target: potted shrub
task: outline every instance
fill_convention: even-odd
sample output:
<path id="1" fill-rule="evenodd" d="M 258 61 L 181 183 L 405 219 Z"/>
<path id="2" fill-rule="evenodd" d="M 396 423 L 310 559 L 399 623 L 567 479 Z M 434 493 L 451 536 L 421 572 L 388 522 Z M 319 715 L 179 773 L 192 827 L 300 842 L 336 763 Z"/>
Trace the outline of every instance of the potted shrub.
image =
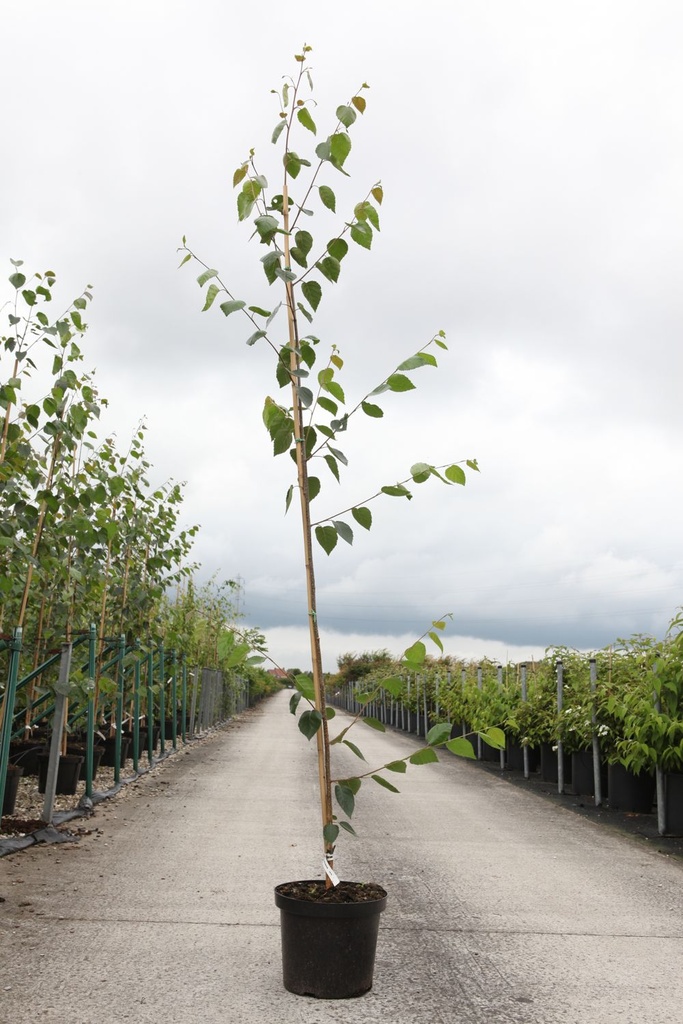
<path id="1" fill-rule="evenodd" d="M 294 992 L 328 998 L 352 997 L 370 989 L 379 916 L 386 904 L 386 891 L 375 883 L 339 881 L 333 862 L 340 832 L 354 833 L 350 821 L 359 789 L 369 781 L 396 792 L 386 773 L 401 774 L 408 765 L 438 760 L 434 747 L 447 745 L 457 753 L 471 753 L 471 745 L 461 739 L 451 740 L 447 723 L 432 728 L 422 751 L 372 771 L 361 770 L 352 778 L 335 778 L 332 763 L 332 745 L 344 744 L 362 759 L 362 752 L 347 735 L 362 712 L 333 736 L 329 725 L 335 714 L 325 697 L 316 596 L 314 543 L 329 556 L 340 541 L 352 544 L 356 530 L 367 531 L 374 525 L 370 504 L 380 498 L 411 499 L 413 489 L 433 480 L 449 485 L 465 483 L 465 468 L 459 463 L 437 466 L 424 462 L 414 463 L 398 482 L 388 481 L 370 499 L 350 504 L 337 514 L 314 513 L 312 506 L 323 486 L 317 468 L 339 483 L 349 460 L 342 449 L 347 428 L 365 417 L 376 423 L 384 414 L 378 399 L 413 390 L 415 372 L 437 365 L 436 354 L 447 347 L 441 330 L 357 400 L 348 401 L 339 377 L 345 362 L 336 342 L 325 349 L 316 334 L 306 333 L 324 295 L 339 279 L 350 245 L 368 251 L 378 230 L 383 191 L 380 183 L 371 184 L 356 203 L 338 195 L 338 185 L 345 186 L 353 125 L 366 109 L 366 84 L 336 109 L 329 133 L 318 136 L 317 113 L 310 96 L 309 46 L 296 55 L 296 73 L 276 93 L 279 111 L 272 141 L 278 148 L 276 185 L 272 190 L 253 149 L 233 174 L 239 221 L 246 222 L 262 247 L 261 266 L 267 285 L 278 289 L 278 297 L 251 304 L 233 293 L 214 267 L 198 258 L 182 238 L 183 263 L 199 265 L 198 285 L 205 290 L 204 312 L 212 307 L 247 324 L 246 344 L 268 346 L 273 356 L 274 381 L 281 395 L 266 395 L 262 415 L 276 456 L 291 455 L 297 473 L 284 498 L 285 511 L 295 504 L 299 507 L 307 604 L 302 611 L 309 628 L 312 675 L 297 675 L 290 708 L 304 737 L 317 743 L 324 879 L 278 884 L 274 898 L 281 912 L 284 986 Z M 425 640 L 431 639 L 440 651 L 445 618 L 433 620 L 423 636 L 404 652 L 401 671 L 419 672 L 426 658 Z M 388 676 L 357 699 L 364 708 L 382 692 L 397 695 L 404 685 L 399 676 Z M 313 238 L 313 215 L 322 214 L 324 236 Z M 373 717 L 363 719 L 371 726 L 383 730 L 385 725 Z M 476 471 L 476 461 L 467 460 L 466 465 Z"/>
<path id="2" fill-rule="evenodd" d="M 652 721 L 650 741 L 657 751 L 657 764 L 665 773 L 664 789 L 666 832 L 678 835 L 683 834 L 683 612 L 679 612 L 670 625 L 666 641 L 654 659 L 653 668 L 655 700 L 655 717 Z"/>
<path id="3" fill-rule="evenodd" d="M 603 656 L 603 675 L 607 681 L 600 687 L 598 701 L 598 715 L 603 728 L 601 742 L 608 764 L 609 805 L 611 809 L 635 813 L 648 813 L 652 811 L 655 792 L 655 770 L 658 752 L 652 744 L 655 712 L 652 668 L 659 646 L 654 638 L 637 634 L 628 640 L 619 640 L 617 650 L 609 652 L 606 666 Z"/>

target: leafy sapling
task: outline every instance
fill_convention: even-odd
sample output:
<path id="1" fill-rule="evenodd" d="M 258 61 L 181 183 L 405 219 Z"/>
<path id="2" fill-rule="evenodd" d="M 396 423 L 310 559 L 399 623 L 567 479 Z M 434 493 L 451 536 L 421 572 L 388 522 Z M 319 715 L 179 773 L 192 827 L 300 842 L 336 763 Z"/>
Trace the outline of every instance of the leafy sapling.
<path id="1" fill-rule="evenodd" d="M 372 506 L 381 496 L 411 500 L 414 488 L 433 478 L 448 486 L 466 484 L 466 469 L 479 470 L 475 459 L 437 466 L 427 462 L 414 463 L 398 480 L 381 485 L 373 494 L 334 513 L 314 518 L 310 509 L 323 487 L 321 472 L 339 483 L 349 461 L 341 446 L 348 430 L 365 416 L 375 423 L 383 417 L 382 397 L 414 390 L 414 374 L 425 367 L 437 367 L 436 353 L 447 349 L 444 331 L 440 331 L 353 403 L 349 403 L 340 379 L 345 363 L 335 342 L 328 346 L 325 357 L 319 336 L 303 333 L 312 322 L 326 292 L 339 281 L 351 244 L 369 251 L 380 226 L 380 211 L 384 194 L 380 181 L 370 185 L 357 203 L 340 214 L 336 180 L 346 186 L 354 123 L 366 112 L 366 83 L 338 108 L 329 133 L 320 142 L 311 97 L 313 86 L 308 59 L 311 47 L 306 46 L 295 57 L 297 70 L 275 94 L 279 103 L 278 119 L 271 140 L 281 154 L 278 187 L 271 189 L 252 149 L 233 174 L 239 221 L 253 224 L 253 236 L 265 250 L 259 261 L 268 286 L 279 286 L 280 298 L 251 305 L 233 292 L 216 270 L 193 253 L 183 236 L 181 265 L 192 262 L 201 268 L 197 281 L 205 296 L 203 312 L 215 305 L 228 318 L 237 312 L 247 324 L 246 345 L 267 344 L 273 353 L 274 375 L 280 394 L 266 396 L 262 415 L 276 455 L 289 454 L 296 466 L 296 478 L 285 495 L 285 511 L 289 511 L 297 491 L 303 541 L 302 552 L 313 677 L 298 676 L 290 710 L 296 713 L 302 697 L 309 706 L 299 717 L 301 733 L 317 742 L 320 803 L 326 862 L 330 868 L 340 827 L 353 832 L 349 821 L 336 819 L 333 797 L 346 818 L 351 816 L 357 792 L 366 776 L 391 791 L 397 790 L 380 772 L 402 772 L 409 761 L 415 764 L 438 760 L 434 747 L 447 746 L 455 753 L 473 756 L 469 742 L 450 739 L 450 727 L 437 726 L 428 734 L 428 746 L 407 758 L 345 780 L 333 778 L 330 763 L 330 746 L 343 743 L 362 759 L 362 752 L 346 737 L 353 722 L 331 739 L 328 726 L 336 711 L 326 705 L 316 595 L 314 540 L 329 556 L 340 540 L 352 545 L 357 526 L 368 532 L 374 525 Z M 404 655 L 403 668 L 411 672 L 425 662 L 427 637 L 443 650 L 439 634 L 446 623 L 438 620 Z M 318 214 L 324 226 L 333 214 L 338 218 L 326 241 L 312 234 L 312 222 Z M 379 685 L 390 693 L 398 681 L 388 678 Z M 490 739 L 500 746 L 503 741 L 501 730 L 492 730 Z M 365 717 L 368 725 L 383 729 L 382 724 Z"/>

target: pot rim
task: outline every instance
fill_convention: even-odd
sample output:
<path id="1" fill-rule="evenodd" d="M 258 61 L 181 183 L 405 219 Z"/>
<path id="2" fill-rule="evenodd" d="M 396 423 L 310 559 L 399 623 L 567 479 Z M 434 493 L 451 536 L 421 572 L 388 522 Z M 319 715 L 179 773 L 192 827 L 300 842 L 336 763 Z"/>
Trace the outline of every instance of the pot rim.
<path id="1" fill-rule="evenodd" d="M 356 903 L 328 903 L 297 899 L 283 894 L 279 890 L 283 885 L 292 884 L 285 881 L 274 888 L 276 906 L 283 912 L 299 916 L 309 917 L 338 918 L 359 918 L 377 916 L 385 910 L 387 898 L 387 892 L 382 888 L 384 896 L 379 899 Z M 307 879 L 295 881 L 319 883 L 322 879 Z M 347 884 L 365 884 L 356 882 L 350 882 Z"/>

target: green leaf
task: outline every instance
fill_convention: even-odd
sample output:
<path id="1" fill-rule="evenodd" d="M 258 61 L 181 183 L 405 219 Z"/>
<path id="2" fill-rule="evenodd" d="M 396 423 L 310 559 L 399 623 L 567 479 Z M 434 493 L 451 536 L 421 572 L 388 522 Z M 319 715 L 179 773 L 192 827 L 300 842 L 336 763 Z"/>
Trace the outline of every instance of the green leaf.
<path id="1" fill-rule="evenodd" d="M 297 112 L 297 118 L 302 125 L 304 127 L 315 135 L 317 132 L 316 126 L 307 108 L 302 106 Z"/>
<path id="2" fill-rule="evenodd" d="M 472 759 L 476 759 L 472 743 L 463 737 L 457 737 L 445 743 L 446 748 L 455 755 Z"/>
<path id="3" fill-rule="evenodd" d="M 307 319 L 309 323 L 312 323 L 313 319 L 309 311 L 305 308 L 301 302 L 297 302 L 297 307 L 303 316 Z"/>
<path id="4" fill-rule="evenodd" d="M 330 256 L 326 256 L 316 264 L 316 266 L 324 276 L 333 283 L 336 283 L 339 277 L 340 269 L 340 264 L 338 260 Z"/>
<path id="5" fill-rule="evenodd" d="M 419 368 L 426 364 L 421 354 L 417 354 L 411 357 L 410 357 L 400 364 L 397 369 L 403 371 Z"/>
<path id="6" fill-rule="evenodd" d="M 323 831 L 324 842 L 329 846 L 333 846 L 339 834 L 339 826 L 334 823 L 329 823 L 324 826 Z"/>
<path id="7" fill-rule="evenodd" d="M 367 530 L 370 530 L 372 523 L 372 511 L 366 507 L 360 506 L 352 509 L 351 513 L 353 517 L 361 526 Z"/>
<path id="8" fill-rule="evenodd" d="M 490 746 L 495 749 L 501 750 L 505 749 L 506 741 L 504 732 L 498 728 L 492 727 L 480 733 L 482 740 Z"/>
<path id="9" fill-rule="evenodd" d="M 302 713 L 298 720 L 298 728 L 309 741 L 316 734 L 322 723 L 322 717 L 319 711 L 315 710 L 307 710 Z"/>
<path id="10" fill-rule="evenodd" d="M 409 759 L 410 763 L 414 765 L 419 765 L 438 762 L 438 757 L 435 751 L 431 747 L 427 747 L 411 755 Z"/>
<path id="11" fill-rule="evenodd" d="M 443 620 L 432 620 L 432 625 L 435 629 L 444 630 L 446 626 L 446 622 Z"/>
<path id="12" fill-rule="evenodd" d="M 279 228 L 279 223 L 277 219 L 271 215 L 262 215 L 254 219 L 254 223 L 262 243 L 269 244 L 273 239 Z"/>
<path id="13" fill-rule="evenodd" d="M 339 121 L 347 128 L 351 127 L 355 121 L 357 116 L 355 111 L 352 106 L 342 105 L 336 109 L 336 115 Z"/>
<path id="14" fill-rule="evenodd" d="M 338 466 L 337 461 L 333 456 L 328 454 L 329 455 L 325 455 L 325 461 L 332 474 L 339 483 L 340 481 L 339 470 Z"/>
<path id="15" fill-rule="evenodd" d="M 381 732 L 386 732 L 385 727 L 383 723 L 379 720 L 371 716 L 368 716 L 361 719 L 365 724 L 374 729 Z"/>
<path id="16" fill-rule="evenodd" d="M 377 184 L 372 188 L 371 193 L 373 197 L 380 206 L 383 200 L 383 189 L 381 185 Z"/>
<path id="17" fill-rule="evenodd" d="M 241 300 L 231 300 L 220 304 L 220 308 L 227 317 L 232 313 L 245 307 L 246 303 Z"/>
<path id="18" fill-rule="evenodd" d="M 384 414 L 380 406 L 364 401 L 361 404 L 362 411 L 371 418 L 382 418 Z"/>
<path id="19" fill-rule="evenodd" d="M 289 486 L 286 496 L 285 509 L 285 514 L 287 513 L 290 507 L 293 495 L 293 485 Z"/>
<path id="20" fill-rule="evenodd" d="M 252 346 L 261 338 L 267 336 L 267 332 L 263 330 L 260 330 L 255 332 L 247 339 L 246 343 L 248 346 Z"/>
<path id="21" fill-rule="evenodd" d="M 449 723 L 439 723 L 431 728 L 426 735 L 427 742 L 430 746 L 439 745 L 450 739 L 452 727 Z"/>
<path id="22" fill-rule="evenodd" d="M 387 770 L 402 774 L 407 772 L 407 763 L 403 760 L 398 760 L 387 764 L 382 767 Z"/>
<path id="23" fill-rule="evenodd" d="M 26 278 L 24 274 L 17 272 L 11 275 L 8 280 L 11 285 L 17 290 L 23 287 L 26 281 Z"/>
<path id="24" fill-rule="evenodd" d="M 180 263 L 178 269 L 181 267 L 192 258 L 192 254 L 191 253 L 187 253 L 183 258 Z"/>
<path id="25" fill-rule="evenodd" d="M 330 526 L 318 526 L 315 530 L 316 539 L 328 556 L 336 546 L 338 538 L 336 529 Z"/>
<path id="26" fill-rule="evenodd" d="M 299 156 L 295 152 L 287 150 L 283 157 L 283 162 L 287 173 L 294 179 L 297 177 L 300 172 L 302 166 L 302 162 Z"/>
<path id="27" fill-rule="evenodd" d="M 304 230 L 300 230 L 295 233 L 295 245 L 302 251 L 304 255 L 308 255 L 313 245 L 313 239 L 311 234 Z"/>
<path id="28" fill-rule="evenodd" d="M 445 471 L 444 475 L 450 482 L 465 485 L 466 481 L 466 476 L 464 470 L 458 465 L 450 465 Z"/>
<path id="29" fill-rule="evenodd" d="M 377 211 L 370 202 L 366 202 L 365 207 L 365 215 L 368 220 L 376 231 L 380 231 L 379 215 Z"/>
<path id="30" fill-rule="evenodd" d="M 405 392 L 416 388 L 415 386 L 407 376 L 399 373 L 396 373 L 389 376 L 387 380 L 387 384 L 390 390 L 394 392 Z"/>
<path id="31" fill-rule="evenodd" d="M 380 785 L 390 791 L 394 793 L 399 793 L 400 791 L 390 783 L 379 775 L 375 774 L 370 777 Z"/>
<path id="32" fill-rule="evenodd" d="M 428 635 L 433 642 L 439 649 L 443 653 L 444 649 L 441 639 L 436 632 L 430 631 Z"/>
<path id="33" fill-rule="evenodd" d="M 399 484 L 395 485 L 389 485 L 381 487 L 381 492 L 389 496 L 405 497 L 410 500 L 412 497 L 411 493 L 402 485 Z"/>
<path id="34" fill-rule="evenodd" d="M 261 316 L 266 317 L 270 317 L 272 312 L 261 307 L 255 306 L 249 306 L 249 311 Z"/>
<path id="35" fill-rule="evenodd" d="M 309 476 L 308 481 L 309 501 L 312 501 L 319 493 L 321 488 L 320 479 L 314 476 Z"/>
<path id="36" fill-rule="evenodd" d="M 325 385 L 325 389 L 337 399 L 340 403 L 345 404 L 345 395 L 341 386 L 336 381 L 332 380 Z"/>
<path id="37" fill-rule="evenodd" d="M 343 521 L 337 520 L 332 520 L 339 537 L 351 546 L 353 543 L 353 531 L 349 525 Z"/>
<path id="38" fill-rule="evenodd" d="M 314 702 L 315 698 L 315 691 L 314 682 L 311 676 L 302 673 L 295 676 L 293 681 L 296 688 L 305 698 L 311 702 Z"/>
<path id="39" fill-rule="evenodd" d="M 369 250 L 372 244 L 373 234 L 371 226 L 366 221 L 360 221 L 352 224 L 350 231 L 351 238 L 359 245 Z"/>
<path id="40" fill-rule="evenodd" d="M 206 311 L 210 308 L 214 301 L 217 296 L 221 290 L 219 286 L 215 284 L 211 284 L 207 290 L 206 296 L 206 300 L 202 311 Z"/>
<path id="41" fill-rule="evenodd" d="M 301 693 L 293 693 L 290 699 L 290 715 L 296 715 L 298 706 L 301 699 Z"/>
<path id="42" fill-rule="evenodd" d="M 353 791 L 346 785 L 339 783 L 335 785 L 335 798 L 340 807 L 348 817 L 352 817 L 355 807 L 355 797 Z"/>
<path id="43" fill-rule="evenodd" d="M 355 831 L 349 823 L 344 821 L 339 822 L 340 827 L 355 837 L 356 835 Z"/>
<path id="44" fill-rule="evenodd" d="M 352 750 L 356 756 L 363 760 L 366 760 L 364 756 L 358 747 L 350 741 L 346 740 L 341 741 Z"/>
<path id="45" fill-rule="evenodd" d="M 318 404 L 326 411 L 333 415 L 337 414 L 339 408 L 336 402 L 321 395 L 318 400 Z"/>
<path id="46" fill-rule="evenodd" d="M 238 218 L 240 222 L 248 219 L 254 207 L 254 200 L 243 192 L 240 192 L 237 197 L 237 204 Z"/>
<path id="47" fill-rule="evenodd" d="M 398 698 L 402 691 L 404 686 L 403 680 L 398 677 L 389 677 L 383 680 L 379 684 L 380 688 L 387 690 L 394 698 Z"/>
<path id="48" fill-rule="evenodd" d="M 348 460 L 344 454 L 344 453 L 330 445 L 329 450 L 339 462 L 346 466 L 348 465 Z"/>
<path id="49" fill-rule="evenodd" d="M 245 163 L 234 172 L 233 177 L 233 188 L 237 186 L 244 178 L 248 171 L 248 163 Z"/>
<path id="50" fill-rule="evenodd" d="M 320 199 L 325 207 L 333 212 L 336 212 L 336 199 L 335 194 L 332 189 L 327 186 L 323 185 L 318 188 Z"/>
<path id="51" fill-rule="evenodd" d="M 312 406 L 314 399 L 312 391 L 308 387 L 299 386 L 296 390 L 303 409 L 308 409 Z"/>
<path id="52" fill-rule="evenodd" d="M 280 266 L 280 254 L 274 251 L 270 251 L 260 258 L 269 284 L 273 284 L 276 279 L 277 272 Z"/>
<path id="53" fill-rule="evenodd" d="M 410 471 L 413 481 L 417 483 L 422 483 L 427 481 L 432 474 L 432 468 L 429 464 L 423 463 L 417 463 L 412 466 Z"/>
<path id="54" fill-rule="evenodd" d="M 320 302 L 322 294 L 322 289 L 320 284 L 316 281 L 311 280 L 303 283 L 301 287 L 302 292 L 307 301 L 314 311 L 316 311 Z"/>
<path id="55" fill-rule="evenodd" d="M 412 664 L 423 665 L 426 658 L 426 649 L 425 644 L 421 641 L 416 641 L 413 645 L 404 651 L 404 658 Z"/>
<path id="56" fill-rule="evenodd" d="M 335 168 L 339 170 L 343 170 L 343 165 L 351 151 L 352 145 L 350 137 L 345 132 L 337 132 L 330 137 L 329 142 L 330 156 L 329 158 Z"/>
<path id="57" fill-rule="evenodd" d="M 274 144 L 276 143 L 280 135 L 286 126 L 286 120 L 282 119 L 284 120 L 280 120 L 273 131 L 271 138 L 271 142 Z"/>
<path id="58" fill-rule="evenodd" d="M 197 283 L 202 287 L 212 278 L 218 276 L 218 271 L 214 269 L 207 269 L 200 274 L 197 278 Z"/>
<path id="59" fill-rule="evenodd" d="M 360 113 L 364 112 L 366 108 L 366 100 L 361 96 L 358 95 L 353 97 L 351 101 L 352 103 Z"/>

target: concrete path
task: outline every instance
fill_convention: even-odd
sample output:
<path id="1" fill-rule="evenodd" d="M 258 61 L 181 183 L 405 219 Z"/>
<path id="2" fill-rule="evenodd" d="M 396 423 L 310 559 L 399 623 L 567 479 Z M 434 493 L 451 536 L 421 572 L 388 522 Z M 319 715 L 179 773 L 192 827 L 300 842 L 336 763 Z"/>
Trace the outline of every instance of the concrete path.
<path id="1" fill-rule="evenodd" d="M 363 785 L 353 823 L 362 838 L 341 840 L 336 866 L 342 877 L 381 882 L 391 895 L 381 926 L 374 989 L 360 1000 L 316 1001 L 288 994 L 281 986 L 278 914 L 271 891 L 278 882 L 321 875 L 314 747 L 302 738 L 287 710 L 290 692 L 283 692 L 204 742 L 192 746 L 97 810 L 89 825 L 100 830 L 74 844 L 32 848 L 0 861 L 0 1021 L 15 1024 L 234 1024 L 514 1024 L 672 1024 L 683 1019 L 683 863 L 649 850 L 644 844 L 576 816 L 448 754 L 440 764 L 413 768 L 396 779 L 402 795 L 392 795 L 371 782 Z M 380 734 L 359 724 L 356 739 L 373 766 L 412 751 L 419 741 L 401 734 Z M 350 751 L 335 748 L 340 774 L 351 774 L 359 763 Z"/>

